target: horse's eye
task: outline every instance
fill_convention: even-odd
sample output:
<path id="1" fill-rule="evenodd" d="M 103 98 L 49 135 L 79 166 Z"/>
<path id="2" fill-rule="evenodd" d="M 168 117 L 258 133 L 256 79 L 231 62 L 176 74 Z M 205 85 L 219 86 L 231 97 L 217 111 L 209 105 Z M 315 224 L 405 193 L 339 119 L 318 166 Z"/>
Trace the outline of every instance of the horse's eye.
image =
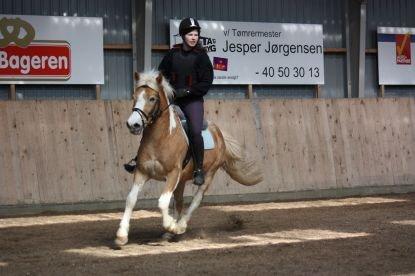
<path id="1" fill-rule="evenodd" d="M 148 100 L 151 102 L 155 102 L 156 100 L 156 98 L 154 97 L 152 97 Z"/>

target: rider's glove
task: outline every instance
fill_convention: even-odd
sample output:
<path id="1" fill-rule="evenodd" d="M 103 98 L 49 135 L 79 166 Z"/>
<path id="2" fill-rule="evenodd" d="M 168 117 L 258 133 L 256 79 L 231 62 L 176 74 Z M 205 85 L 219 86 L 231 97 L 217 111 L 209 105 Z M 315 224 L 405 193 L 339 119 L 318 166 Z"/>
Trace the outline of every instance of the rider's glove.
<path id="1" fill-rule="evenodd" d="M 185 97 L 189 95 L 190 95 L 190 91 L 188 89 L 182 88 L 180 89 L 175 90 L 175 92 L 174 93 L 176 98 L 180 98 Z"/>

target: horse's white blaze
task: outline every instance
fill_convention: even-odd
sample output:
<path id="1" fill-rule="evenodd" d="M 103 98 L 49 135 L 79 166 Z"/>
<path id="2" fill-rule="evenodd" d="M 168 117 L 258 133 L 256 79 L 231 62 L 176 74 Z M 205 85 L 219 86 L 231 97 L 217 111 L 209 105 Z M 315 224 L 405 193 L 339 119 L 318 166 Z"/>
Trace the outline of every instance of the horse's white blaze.
<path id="1" fill-rule="evenodd" d="M 143 121 L 139 113 L 134 111 L 131 114 L 127 121 L 128 125 L 131 126 L 132 126 L 137 123 L 141 125 L 142 126 L 144 122 Z M 142 91 L 141 91 L 138 96 L 137 102 L 136 103 L 134 107 L 140 109 L 142 111 L 146 102 L 144 98 L 144 94 L 146 94 Z"/>

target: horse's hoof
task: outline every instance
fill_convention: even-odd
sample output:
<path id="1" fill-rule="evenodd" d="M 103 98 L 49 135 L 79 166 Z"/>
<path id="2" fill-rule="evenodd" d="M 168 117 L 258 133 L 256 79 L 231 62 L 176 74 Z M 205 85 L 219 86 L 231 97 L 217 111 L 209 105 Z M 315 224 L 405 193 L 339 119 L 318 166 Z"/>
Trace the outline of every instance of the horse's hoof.
<path id="1" fill-rule="evenodd" d="M 187 224 L 177 224 L 176 228 L 174 229 L 174 233 L 177 235 L 181 235 L 185 233 L 187 228 Z"/>
<path id="2" fill-rule="evenodd" d="M 120 247 L 126 245 L 128 241 L 128 236 L 117 236 L 114 242 L 115 246 Z"/>
<path id="3" fill-rule="evenodd" d="M 177 227 L 177 223 L 176 222 L 172 217 L 168 216 L 163 221 L 163 226 L 166 231 L 173 233 L 175 233 L 175 228 Z"/>
<path id="4" fill-rule="evenodd" d="M 163 241 L 164 240 L 168 240 L 172 239 L 175 235 L 173 233 L 169 232 L 165 232 L 162 236 Z"/>
<path id="5" fill-rule="evenodd" d="M 186 228 L 178 228 L 175 230 L 175 234 L 177 235 L 181 235 L 185 233 L 186 232 Z"/>
<path id="6" fill-rule="evenodd" d="M 175 223 L 171 223 L 169 227 L 165 228 L 165 230 L 173 234 L 176 234 L 177 224 Z"/>
<path id="7" fill-rule="evenodd" d="M 167 231 L 174 235 L 180 235 L 185 233 L 186 231 L 186 227 L 180 227 L 180 226 L 176 224 L 175 227 L 172 227 L 168 229 L 166 229 Z"/>
<path id="8" fill-rule="evenodd" d="M 184 220 L 180 220 L 177 224 L 177 225 L 175 229 L 175 234 L 180 235 L 185 233 L 187 228 L 187 222 Z"/>

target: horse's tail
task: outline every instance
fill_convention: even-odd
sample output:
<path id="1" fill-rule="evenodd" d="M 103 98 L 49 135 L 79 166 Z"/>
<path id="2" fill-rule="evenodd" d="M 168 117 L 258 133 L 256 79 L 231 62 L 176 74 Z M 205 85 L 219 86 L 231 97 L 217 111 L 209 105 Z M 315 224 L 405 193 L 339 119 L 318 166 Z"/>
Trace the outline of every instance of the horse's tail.
<path id="1" fill-rule="evenodd" d="M 226 149 L 225 156 L 225 162 L 222 168 L 229 174 L 231 178 L 240 183 L 247 186 L 255 185 L 263 180 L 262 172 L 257 165 L 255 161 L 248 159 L 245 151 L 238 141 L 228 134 L 222 132 L 224 139 Z"/>

